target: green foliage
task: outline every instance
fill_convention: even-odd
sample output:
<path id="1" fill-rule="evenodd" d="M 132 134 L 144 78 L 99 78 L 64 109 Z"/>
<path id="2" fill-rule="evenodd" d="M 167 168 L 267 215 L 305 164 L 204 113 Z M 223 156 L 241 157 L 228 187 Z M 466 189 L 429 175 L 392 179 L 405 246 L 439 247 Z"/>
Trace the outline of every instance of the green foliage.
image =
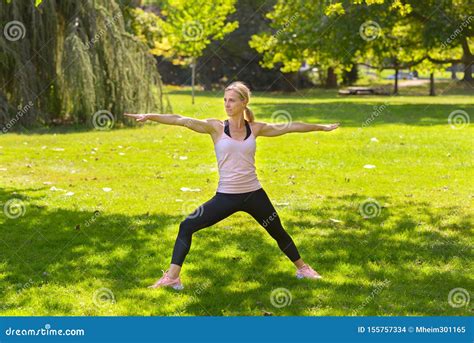
<path id="1" fill-rule="evenodd" d="M 448 87 L 452 95 L 435 98 L 426 96 L 372 97 L 338 97 L 335 91 L 317 90 L 295 94 L 255 93 L 253 108 L 259 121 L 271 122 L 274 110 L 286 110 L 297 121 L 320 123 L 342 122 L 342 127 L 331 133 L 300 133 L 271 138 L 259 137 L 256 163 L 260 181 L 274 204 L 284 226 L 296 243 L 304 260 L 322 274 L 324 279 L 317 281 L 295 279 L 295 268 L 264 229 L 248 214 L 240 212 L 196 234 L 182 271 L 183 291 L 147 289 L 169 265 L 180 221 L 215 194 L 218 178 L 211 137 L 180 127 L 155 124 L 109 132 L 73 132 L 65 134 L 0 135 L 1 156 L 0 201 L 2 208 L 12 198 L 23 199 L 25 214 L 13 220 L 0 212 L 1 243 L 0 256 L 0 315 L 131 316 L 170 315 L 261 316 L 270 312 L 275 316 L 472 316 L 472 305 L 451 307 L 447 296 L 454 287 L 470 288 L 473 272 L 472 229 L 472 124 L 456 130 L 448 124 L 449 112 L 460 109 L 474 114 L 472 95 L 454 93 L 454 87 Z M 171 101 L 184 116 L 225 118 L 222 102 L 213 92 L 198 92 L 197 107 L 188 103 L 189 91 L 176 90 L 170 94 Z M 292 304 L 284 307 L 272 307 L 271 294 L 276 287 L 291 290 Z M 375 199 L 381 207 L 379 215 L 366 219 L 360 213 L 360 206 L 370 198 Z M 116 301 L 97 300 L 97 291 L 108 288 Z M 376 110 L 379 115 L 370 125 L 359 131 L 361 126 Z M 385 279 L 391 284 L 374 296 L 374 290 Z M 200 192 L 182 192 L 180 187 L 201 188 Z M 363 169 L 364 164 L 374 164 L 376 169 Z M 206 108 L 205 113 L 196 113 L 196 108 Z"/>
<path id="2" fill-rule="evenodd" d="M 201 56 L 205 48 L 213 41 L 221 40 L 229 33 L 235 30 L 238 26 L 238 21 L 226 22 L 228 15 L 235 11 L 235 0 L 216 0 L 212 1 L 204 0 L 195 1 L 175 0 L 169 0 L 163 3 L 161 13 L 163 17 L 138 9 L 134 10 L 135 20 L 134 31 L 140 38 L 151 46 L 151 52 L 156 55 L 163 56 L 179 65 L 189 65 L 193 59 Z"/>
<path id="3" fill-rule="evenodd" d="M 0 124 L 4 124 L 16 117 L 15 112 L 17 107 L 23 107 L 31 102 L 32 106 L 26 114 L 17 119 L 19 125 L 25 125 L 65 120 L 83 123 L 88 122 L 96 111 L 103 110 L 110 111 L 120 123 L 124 111 L 165 111 L 165 105 L 162 98 L 160 75 L 157 70 L 154 57 L 148 53 L 148 48 L 126 30 L 127 11 L 122 10 L 116 1 L 97 0 L 93 1 L 64 1 L 44 0 L 37 8 L 34 1 L 14 1 L 9 4 L 0 2 L 0 22 L 18 21 L 21 25 L 17 30 L 25 36 L 16 40 L 10 40 L 1 36 L 0 41 L 0 80 L 3 86 L 0 92 Z"/>
<path id="4" fill-rule="evenodd" d="M 380 68 L 392 67 L 399 65 L 419 65 L 420 69 L 432 69 L 444 67 L 441 63 L 450 63 L 454 60 L 468 62 L 472 60 L 472 54 L 468 51 L 474 47 L 467 38 L 473 36 L 474 19 L 468 22 L 470 12 L 467 0 L 456 0 L 440 2 L 431 0 L 418 1 L 348 0 L 329 3 L 322 0 L 306 2 L 296 0 L 286 1 L 280 0 L 268 15 L 274 32 L 264 32 L 253 36 L 249 44 L 264 56 L 262 65 L 269 68 L 277 66 L 283 71 L 297 71 L 303 61 L 313 65 L 350 68 L 352 64 L 368 62 Z M 456 37 L 446 44 L 447 39 L 455 33 Z M 463 30 L 458 29 L 463 25 Z M 370 37 L 371 32 L 375 37 Z"/>

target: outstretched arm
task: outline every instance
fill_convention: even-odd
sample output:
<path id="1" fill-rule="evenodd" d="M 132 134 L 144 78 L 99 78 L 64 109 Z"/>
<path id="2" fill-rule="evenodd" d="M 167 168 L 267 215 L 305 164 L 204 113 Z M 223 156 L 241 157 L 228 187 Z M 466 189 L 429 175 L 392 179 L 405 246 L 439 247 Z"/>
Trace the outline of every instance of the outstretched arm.
<path id="1" fill-rule="evenodd" d="M 207 133 L 212 134 L 216 129 L 216 123 L 219 120 L 213 119 L 209 119 L 201 120 L 197 119 L 174 114 L 131 114 L 125 113 L 124 115 L 135 119 L 139 122 L 144 122 L 148 120 L 154 121 L 158 122 L 162 124 L 182 126 L 186 127 L 196 132 L 201 133 Z"/>
<path id="2" fill-rule="evenodd" d="M 257 129 L 256 136 L 265 136 L 270 137 L 279 136 L 287 133 L 300 132 L 323 131 L 330 131 L 334 130 L 338 128 L 340 124 L 339 123 L 331 124 L 323 125 L 325 124 L 314 124 L 299 122 L 295 122 L 279 124 L 273 124 L 256 122 L 255 125 Z"/>

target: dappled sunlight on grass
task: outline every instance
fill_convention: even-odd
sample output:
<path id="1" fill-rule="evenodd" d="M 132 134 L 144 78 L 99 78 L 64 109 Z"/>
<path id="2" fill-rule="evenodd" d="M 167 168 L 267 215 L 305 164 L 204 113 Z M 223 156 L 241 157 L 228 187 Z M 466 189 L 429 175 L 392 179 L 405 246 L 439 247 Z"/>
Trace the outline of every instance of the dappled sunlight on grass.
<path id="1" fill-rule="evenodd" d="M 258 139 L 257 174 L 279 214 L 283 225 L 293 238 L 304 260 L 324 277 L 320 281 L 295 279 L 295 268 L 263 228 L 246 213 L 240 212 L 209 228 L 196 232 L 181 275 L 185 288 L 180 292 L 169 289 L 148 289 L 168 267 L 179 224 L 191 211 L 214 195 L 218 178 L 212 140 L 182 128 L 154 124 L 106 132 L 67 131 L 56 134 L 10 134 L 0 137 L 0 199 L 2 206 L 10 199 L 18 199 L 24 204 L 24 214 L 15 219 L 1 215 L 0 314 L 7 315 L 373 315 L 472 315 L 472 305 L 454 309 L 447 300 L 450 290 L 459 287 L 467 289 L 472 285 L 472 210 L 473 188 L 468 176 L 472 167 L 472 126 L 452 130 L 447 119 L 450 112 L 458 108 L 474 114 L 472 100 L 468 96 L 426 97 L 411 96 L 342 98 L 329 91 L 299 94 L 256 94 L 253 104 L 258 120 L 269 120 L 273 111 L 283 109 L 290 112 L 293 119 L 312 122 L 341 122 L 341 128 L 331 133 L 316 132 Z M 170 93 L 176 112 L 189 116 L 223 118 L 222 99 L 206 92 L 198 93 L 196 107 L 191 107 L 187 92 L 177 90 Z M 358 130 L 374 108 L 389 100 L 386 110 L 371 125 Z M 281 308 L 272 303 L 272 292 L 282 289 L 291 301 Z M 365 209 L 364 204 L 373 205 L 375 212 Z"/>

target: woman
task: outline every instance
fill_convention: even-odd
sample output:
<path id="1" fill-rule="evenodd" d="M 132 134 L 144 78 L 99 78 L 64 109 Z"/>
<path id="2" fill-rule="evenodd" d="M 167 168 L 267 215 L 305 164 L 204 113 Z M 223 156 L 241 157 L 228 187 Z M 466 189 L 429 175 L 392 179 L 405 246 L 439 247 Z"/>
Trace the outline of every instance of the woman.
<path id="1" fill-rule="evenodd" d="M 243 211 L 248 213 L 259 222 L 276 241 L 279 247 L 295 265 L 297 269 L 296 274 L 297 278 L 307 278 L 318 279 L 322 277 L 302 260 L 292 239 L 283 228 L 279 217 L 267 195 L 258 181 L 255 168 L 256 137 L 261 136 L 272 137 L 292 132 L 331 131 L 337 128 L 340 124 L 321 125 L 296 122 L 281 124 L 272 124 L 254 121 L 254 116 L 251 110 L 247 107 L 250 99 L 250 92 L 247 86 L 241 82 L 234 82 L 225 89 L 224 104 L 228 119 L 224 121 L 213 119 L 200 120 L 171 114 L 125 114 L 141 122 L 151 120 L 164 124 L 184 126 L 196 132 L 210 135 L 213 140 L 218 164 L 219 180 L 217 191 L 214 197 L 201 206 L 180 224 L 179 231 L 174 247 L 170 268 L 164 274 L 151 288 L 166 287 L 171 287 L 175 289 L 183 289 L 179 275 L 186 256 L 190 249 L 193 233 L 215 224 L 238 211 Z"/>

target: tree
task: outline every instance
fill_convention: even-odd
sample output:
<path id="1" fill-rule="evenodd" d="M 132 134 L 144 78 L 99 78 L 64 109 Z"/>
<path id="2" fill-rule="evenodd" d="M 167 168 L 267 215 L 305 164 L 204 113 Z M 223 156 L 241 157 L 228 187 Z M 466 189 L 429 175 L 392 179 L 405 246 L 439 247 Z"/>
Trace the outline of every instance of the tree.
<path id="1" fill-rule="evenodd" d="M 471 44 L 468 38 L 472 36 L 472 28 L 474 17 L 466 15 L 469 11 L 468 0 L 449 0 L 441 2 L 432 0 L 389 1 L 385 0 L 347 0 L 328 3 L 321 0 L 306 2 L 295 0 L 284 1 L 280 0 L 268 15 L 272 21 L 271 26 L 275 32 L 263 32 L 252 37 L 250 45 L 263 55 L 263 65 L 267 67 L 279 67 L 283 70 L 297 70 L 303 61 L 313 65 L 328 68 L 328 75 L 334 79 L 334 70 L 348 70 L 358 63 L 367 63 L 379 69 L 394 68 L 396 71 L 401 68 L 409 68 L 424 62 L 426 67 L 439 68 L 439 64 L 462 62 L 467 66 L 472 65 Z M 462 47 L 462 57 L 448 58 L 449 54 L 456 53 Z M 440 20 L 443 15 L 450 19 Z M 297 15 L 299 20 L 290 20 Z M 394 85 L 397 93 L 397 78 Z M 453 45 L 444 44 L 452 37 L 449 41 Z M 448 20 L 451 25 L 443 25 Z M 329 76 L 326 84 L 331 84 Z"/>
<path id="2" fill-rule="evenodd" d="M 463 81 L 472 81 L 472 70 L 474 63 L 474 43 L 473 39 L 474 35 L 474 17 L 472 9 L 472 2 L 467 0 L 448 0 L 444 1 L 426 0 L 409 0 L 412 11 L 408 14 L 411 19 L 421 24 L 423 40 L 426 48 L 434 51 L 428 54 L 427 58 L 434 64 L 462 63 L 464 66 L 464 74 Z"/>
<path id="3" fill-rule="evenodd" d="M 121 8 L 116 1 L 97 0 L 93 1 L 56 1 L 52 0 L 34 1 L 15 1 L 7 2 L 0 0 L 0 22 L 7 24 L 2 30 L 4 34 L 0 36 L 0 81 L 2 85 L 0 93 L 0 120 L 3 125 L 14 123 L 24 125 L 70 121 L 81 123 L 89 122 L 98 111 L 108 112 L 112 116 L 109 120 L 121 120 L 124 111 L 133 109 L 137 111 L 164 110 L 160 78 L 153 56 L 147 52 L 147 48 L 125 29 L 127 14 L 126 8 Z M 27 108 L 26 112 L 17 112 L 17 108 Z"/>
<path id="4" fill-rule="evenodd" d="M 162 17 L 153 14 L 141 12 L 141 16 L 155 16 L 157 30 L 154 34 L 152 39 L 147 41 L 152 45 L 151 52 L 156 55 L 162 56 L 170 60 L 177 65 L 182 65 L 191 66 L 192 78 L 192 102 L 194 105 L 194 96 L 195 76 L 197 60 L 202 54 L 204 49 L 213 41 L 220 40 L 238 27 L 238 21 L 226 22 L 227 16 L 235 11 L 235 0 L 199 0 L 195 1 L 175 0 L 163 1 L 161 12 Z M 141 31 L 146 32 L 148 28 L 142 27 Z"/>
<path id="5" fill-rule="evenodd" d="M 331 26 L 330 19 L 325 13 L 326 2 L 322 0 L 308 2 L 304 1 L 285 1 L 279 0 L 267 16 L 271 21 L 270 26 L 272 30 L 253 35 L 249 45 L 262 55 L 262 66 L 269 68 L 279 68 L 283 72 L 294 72 L 299 70 L 304 60 L 309 65 L 327 69 L 326 86 L 335 86 L 335 73 L 341 66 L 341 62 L 331 57 L 336 47 L 333 43 L 334 32 L 327 29 Z"/>

